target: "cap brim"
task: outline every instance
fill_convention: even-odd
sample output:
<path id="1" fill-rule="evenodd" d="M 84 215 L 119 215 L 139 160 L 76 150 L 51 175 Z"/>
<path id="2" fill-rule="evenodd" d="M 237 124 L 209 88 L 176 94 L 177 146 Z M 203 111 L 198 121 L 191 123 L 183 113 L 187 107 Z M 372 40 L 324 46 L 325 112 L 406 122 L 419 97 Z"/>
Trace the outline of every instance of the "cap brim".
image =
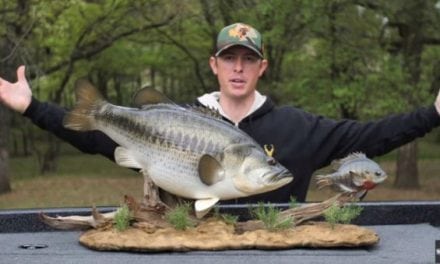
<path id="1" fill-rule="evenodd" d="M 215 54 L 216 58 L 218 56 L 224 51 L 234 46 L 242 46 L 251 50 L 255 52 L 260 58 L 264 58 L 264 57 L 261 52 L 252 46 L 248 44 L 233 43 L 225 46 L 216 52 Z"/>

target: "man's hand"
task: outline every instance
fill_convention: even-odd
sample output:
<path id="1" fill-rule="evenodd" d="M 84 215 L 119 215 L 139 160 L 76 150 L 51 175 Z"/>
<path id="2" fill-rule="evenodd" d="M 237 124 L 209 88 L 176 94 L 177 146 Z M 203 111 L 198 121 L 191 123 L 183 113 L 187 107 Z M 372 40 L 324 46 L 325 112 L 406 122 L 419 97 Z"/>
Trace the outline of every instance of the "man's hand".
<path id="1" fill-rule="evenodd" d="M 21 65 L 17 70 L 17 82 L 11 83 L 1 78 L 0 79 L 0 103 L 1 103 L 11 109 L 16 111 L 20 113 L 24 113 L 24 112 L 31 103 L 32 92 L 26 79 L 25 74 L 25 66 Z"/>
<path id="2" fill-rule="evenodd" d="M 437 111 L 439 114 L 440 116 L 440 89 L 439 92 L 435 101 L 435 106 L 437 110 Z"/>

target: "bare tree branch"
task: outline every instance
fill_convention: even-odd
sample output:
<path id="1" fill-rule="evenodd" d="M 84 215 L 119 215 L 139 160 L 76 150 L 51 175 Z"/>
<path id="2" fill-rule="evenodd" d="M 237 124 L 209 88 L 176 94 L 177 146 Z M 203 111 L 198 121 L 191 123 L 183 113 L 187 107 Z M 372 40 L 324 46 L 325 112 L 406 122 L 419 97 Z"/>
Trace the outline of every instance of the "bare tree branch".
<path id="1" fill-rule="evenodd" d="M 440 38 L 425 37 L 424 39 L 423 37 L 423 43 L 429 45 L 440 45 Z"/>
<path id="2" fill-rule="evenodd" d="M 13 56 L 23 40 L 30 34 L 34 26 L 35 22 L 35 20 L 32 21 L 32 22 L 26 30 L 20 37 L 17 41 L 10 39 L 14 44 L 14 46 L 9 54 L 0 60 L 0 63 L 4 63 Z"/>
<path id="3" fill-rule="evenodd" d="M 203 91 L 206 92 L 207 88 L 202 75 L 198 59 L 192 54 L 188 48 L 168 34 L 164 31 L 159 29 L 155 29 L 169 40 L 173 44 L 184 52 L 193 62 L 195 70 L 196 75 L 201 85 Z"/>
<path id="4" fill-rule="evenodd" d="M 2 15 L 10 13 L 14 13 L 15 11 L 15 9 L 4 9 L 0 10 L 0 15 Z"/>
<path id="5" fill-rule="evenodd" d="M 61 82 L 58 89 L 55 92 L 54 99 L 52 100 L 56 103 L 60 103 L 61 101 L 61 97 L 66 85 L 68 85 L 67 84 L 74 69 L 74 63 L 73 61 L 69 61 L 67 69 Z"/>
<path id="6" fill-rule="evenodd" d="M 60 62 L 44 70 L 45 74 L 49 74 L 59 70 L 68 65 L 70 61 L 75 62 L 82 59 L 87 59 L 92 57 L 98 54 L 113 45 L 117 41 L 126 37 L 140 32 L 149 30 L 154 28 L 158 28 L 166 25 L 175 17 L 171 16 L 162 21 L 157 23 L 155 23 L 136 28 L 125 31 L 110 37 L 101 42 L 96 42 L 87 44 L 83 46 L 78 46 L 73 50 L 69 59 Z M 84 35 L 79 38 L 81 38 L 86 35 L 82 34 Z"/>

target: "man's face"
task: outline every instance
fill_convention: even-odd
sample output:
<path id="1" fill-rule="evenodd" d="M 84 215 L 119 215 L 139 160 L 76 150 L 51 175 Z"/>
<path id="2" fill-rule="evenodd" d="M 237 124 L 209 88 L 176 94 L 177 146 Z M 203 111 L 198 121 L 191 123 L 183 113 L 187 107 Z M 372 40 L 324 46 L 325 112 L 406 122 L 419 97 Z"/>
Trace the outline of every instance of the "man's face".
<path id="1" fill-rule="evenodd" d="M 262 75 L 267 67 L 267 60 L 261 59 L 256 53 L 249 49 L 241 46 L 234 46 L 224 51 L 217 57 L 210 57 L 210 65 L 213 72 L 217 76 L 222 94 L 233 99 L 241 99 L 253 95 L 256 88 L 259 77 Z"/>

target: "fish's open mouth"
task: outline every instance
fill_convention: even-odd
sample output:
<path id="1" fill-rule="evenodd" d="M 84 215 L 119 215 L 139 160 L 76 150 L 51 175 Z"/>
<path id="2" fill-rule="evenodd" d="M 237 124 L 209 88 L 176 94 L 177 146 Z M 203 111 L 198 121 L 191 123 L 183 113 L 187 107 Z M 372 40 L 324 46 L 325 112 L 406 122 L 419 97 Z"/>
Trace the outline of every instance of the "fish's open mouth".
<path id="1" fill-rule="evenodd" d="M 284 170 L 281 170 L 277 173 L 274 174 L 269 177 L 269 182 L 277 182 L 282 181 L 283 183 L 287 183 L 293 180 L 293 175 L 286 169 L 282 169 Z"/>
<path id="2" fill-rule="evenodd" d="M 374 189 L 377 184 L 371 181 L 365 181 L 362 186 L 364 189 L 369 190 Z"/>

